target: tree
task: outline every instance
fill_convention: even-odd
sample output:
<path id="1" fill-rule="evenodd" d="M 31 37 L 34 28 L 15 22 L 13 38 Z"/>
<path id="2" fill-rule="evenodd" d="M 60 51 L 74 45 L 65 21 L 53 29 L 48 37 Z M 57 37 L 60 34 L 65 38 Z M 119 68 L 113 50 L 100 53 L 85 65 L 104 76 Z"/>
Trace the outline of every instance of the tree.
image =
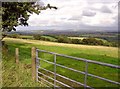
<path id="1" fill-rule="evenodd" d="M 64 36 L 59 36 L 58 38 L 58 42 L 61 43 L 71 43 L 71 40 L 68 38 Z"/>
<path id="2" fill-rule="evenodd" d="M 39 14 L 41 10 L 45 10 L 49 8 L 51 9 L 54 8 L 52 9 L 57 9 L 57 7 L 53 6 L 52 7 L 49 3 L 47 6 L 43 6 L 39 5 L 35 2 L 2 2 L 2 8 L 1 8 L 3 13 L 2 14 L 2 32 L 9 32 L 13 30 L 16 31 L 15 27 L 19 26 L 17 25 L 28 26 L 27 20 L 29 19 L 30 14 L 37 13 L 35 14 Z M 7 35 L 3 34 L 2 37 L 3 38 Z"/>

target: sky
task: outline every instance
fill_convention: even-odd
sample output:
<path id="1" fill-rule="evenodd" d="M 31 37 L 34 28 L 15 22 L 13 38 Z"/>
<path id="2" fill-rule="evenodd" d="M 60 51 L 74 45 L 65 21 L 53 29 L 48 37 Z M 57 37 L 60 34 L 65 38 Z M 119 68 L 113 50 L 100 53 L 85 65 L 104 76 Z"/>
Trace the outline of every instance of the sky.
<path id="1" fill-rule="evenodd" d="M 22 26 L 17 27 L 18 30 L 25 29 L 31 29 L 39 30 L 37 29 L 43 30 L 41 29 L 49 30 L 55 29 L 53 30 L 65 30 L 69 29 L 74 30 L 85 30 L 89 29 L 93 30 L 97 29 L 95 30 L 118 30 L 118 1 L 120 0 L 42 0 L 38 2 L 38 4 L 43 6 L 48 4 L 49 3 L 53 6 L 57 6 L 58 8 L 57 10 L 51 9 L 49 9 L 42 11 L 41 12 L 39 15 L 35 14 L 32 14 L 29 19 L 28 22 L 29 26 L 27 27 L 20 27 Z"/>

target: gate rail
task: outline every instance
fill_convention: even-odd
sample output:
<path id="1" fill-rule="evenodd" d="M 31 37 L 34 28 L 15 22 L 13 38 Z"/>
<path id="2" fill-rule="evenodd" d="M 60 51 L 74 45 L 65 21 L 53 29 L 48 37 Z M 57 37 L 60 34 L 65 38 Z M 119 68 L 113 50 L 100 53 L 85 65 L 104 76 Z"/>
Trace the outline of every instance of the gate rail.
<path id="1" fill-rule="evenodd" d="M 40 79 L 46 82 L 55 87 L 60 88 L 60 87 L 55 84 L 58 83 L 64 86 L 68 87 L 72 89 L 74 89 L 74 88 L 57 80 L 56 81 L 56 76 L 57 76 L 61 77 L 70 81 L 78 84 L 82 86 L 86 89 L 87 88 L 93 89 L 93 88 L 87 85 L 87 76 L 89 76 L 100 79 L 101 80 L 108 81 L 106 82 L 112 83 L 118 85 L 120 85 L 120 82 L 115 81 L 105 78 L 92 74 L 88 73 L 88 63 L 91 63 L 100 65 L 110 67 L 116 69 L 120 69 L 120 66 L 106 63 L 96 61 L 84 59 L 83 58 L 79 58 L 71 56 L 60 54 L 56 53 L 43 50 L 37 49 L 36 50 L 36 79 L 39 83 L 40 82 L 39 79 Z M 60 64 L 57 64 L 56 61 L 56 57 L 59 56 L 72 59 L 82 61 L 86 63 L 85 66 L 85 72 L 81 71 L 68 67 L 64 66 Z M 84 77 L 84 84 L 77 81 L 76 81 L 64 76 L 57 73 L 56 72 L 56 66 L 58 66 L 72 71 L 86 75 Z M 46 53 L 54 55 L 54 62 L 51 62 L 49 61 L 38 57 L 38 53 L 40 52 L 41 53 Z M 41 67 L 39 64 L 40 63 L 40 59 L 41 60 L 50 64 L 53 64 L 54 66 L 54 72 Z M 51 76 L 46 75 L 43 73 L 38 71 L 39 68 L 47 72 L 49 72 L 53 74 L 54 74 L 54 78 L 50 77 Z M 39 77 L 38 74 L 40 74 L 54 81 L 54 84 L 48 81 L 43 78 Z"/>

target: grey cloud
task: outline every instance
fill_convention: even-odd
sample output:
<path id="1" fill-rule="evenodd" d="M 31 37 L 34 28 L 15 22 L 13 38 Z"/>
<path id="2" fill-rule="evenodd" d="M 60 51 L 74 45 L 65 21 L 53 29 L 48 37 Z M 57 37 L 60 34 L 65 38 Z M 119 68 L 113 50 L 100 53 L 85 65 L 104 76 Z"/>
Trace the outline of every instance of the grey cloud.
<path id="1" fill-rule="evenodd" d="M 66 20 L 66 18 L 61 18 L 61 20 Z"/>
<path id="2" fill-rule="evenodd" d="M 112 13 L 112 11 L 106 6 L 102 6 L 100 10 L 101 12 L 106 13 Z"/>
<path id="3" fill-rule="evenodd" d="M 69 19 L 70 20 L 81 20 L 82 16 L 74 16 Z"/>
<path id="4" fill-rule="evenodd" d="M 96 15 L 96 13 L 92 11 L 87 10 L 83 10 L 82 14 L 83 16 L 87 16 L 92 17 Z"/>
<path id="5" fill-rule="evenodd" d="M 101 3 L 106 4 L 119 2 L 119 0 L 86 0 L 89 4 L 96 3 Z"/>
<path id="6" fill-rule="evenodd" d="M 114 26 L 118 26 L 119 21 L 118 23 L 119 19 L 118 21 L 119 17 L 117 16 L 116 16 L 112 18 L 116 21 L 111 25 Z"/>
<path id="7" fill-rule="evenodd" d="M 45 3 L 43 1 L 39 0 L 36 2 L 36 5 L 39 5 L 43 7 L 44 5 L 45 7 Z"/>

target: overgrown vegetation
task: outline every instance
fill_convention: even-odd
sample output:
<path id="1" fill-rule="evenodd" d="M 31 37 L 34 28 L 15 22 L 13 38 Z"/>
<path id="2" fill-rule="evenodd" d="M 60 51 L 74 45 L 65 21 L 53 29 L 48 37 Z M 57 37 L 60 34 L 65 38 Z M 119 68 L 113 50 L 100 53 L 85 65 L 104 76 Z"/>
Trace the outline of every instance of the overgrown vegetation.
<path id="1" fill-rule="evenodd" d="M 15 61 L 15 48 L 14 46 L 10 46 L 8 43 L 8 47 L 9 47 L 7 51 L 4 49 L 3 48 L 2 63 L 2 71 L 3 69 L 2 78 L 2 85 L 3 89 L 5 86 L 5 89 L 8 87 L 43 87 L 47 86 L 45 84 L 41 84 L 34 81 L 32 79 L 31 63 L 31 58 L 29 53 L 31 53 L 27 50 L 25 50 L 20 53 L 20 60 L 19 64 L 16 64 Z M 26 63 L 25 60 L 28 60 Z M 26 52 L 26 54 L 23 53 Z M 22 50 L 21 48 L 20 51 Z M 22 61 L 23 60 L 25 61 Z"/>

